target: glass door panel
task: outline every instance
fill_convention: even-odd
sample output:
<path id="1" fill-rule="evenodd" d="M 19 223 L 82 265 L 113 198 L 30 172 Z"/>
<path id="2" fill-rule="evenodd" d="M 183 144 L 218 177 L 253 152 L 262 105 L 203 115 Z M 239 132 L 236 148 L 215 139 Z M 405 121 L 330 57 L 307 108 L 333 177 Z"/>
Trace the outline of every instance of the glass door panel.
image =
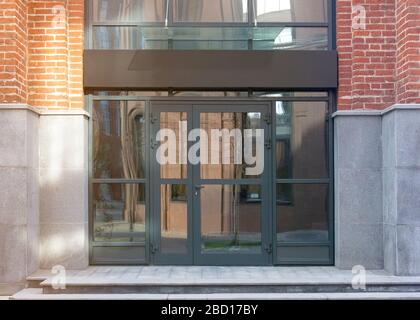
<path id="1" fill-rule="evenodd" d="M 267 141 L 270 135 L 267 117 L 270 113 L 269 105 L 265 103 L 243 105 L 233 102 L 222 102 L 207 106 L 203 103 L 180 102 L 152 102 L 152 141 L 153 149 L 151 154 L 153 186 L 152 241 L 151 251 L 153 263 L 177 265 L 184 264 L 211 265 L 263 265 L 271 263 L 271 247 L 270 226 L 271 214 L 268 197 L 268 188 L 269 182 L 265 168 L 269 162 L 269 147 Z"/>
<path id="2" fill-rule="evenodd" d="M 194 186 L 195 190 L 194 215 L 194 240 L 195 260 L 197 264 L 216 265 L 263 265 L 271 262 L 271 250 L 269 224 L 270 218 L 270 212 L 267 194 L 268 180 L 264 168 L 267 164 L 269 148 L 267 139 L 269 135 L 269 122 L 268 117 L 270 110 L 267 104 L 243 105 L 236 103 L 227 104 L 225 102 L 220 105 L 194 105 L 194 126 L 201 128 L 200 141 L 200 163 L 194 166 Z"/>
<path id="3" fill-rule="evenodd" d="M 219 253 L 228 254 L 243 253 L 260 254 L 262 245 L 261 232 L 261 189 L 260 185 L 204 185 L 201 194 L 201 251 L 204 253 Z"/>
<path id="4" fill-rule="evenodd" d="M 151 152 L 153 187 L 152 197 L 154 198 L 153 218 L 151 229 L 153 235 L 151 249 L 154 264 L 193 264 L 191 223 L 192 205 L 191 193 L 192 185 L 192 173 L 185 159 L 185 153 L 187 149 L 187 133 L 191 128 L 191 107 L 187 105 L 152 105 L 152 116 L 153 120 L 152 139 L 153 148 Z"/>

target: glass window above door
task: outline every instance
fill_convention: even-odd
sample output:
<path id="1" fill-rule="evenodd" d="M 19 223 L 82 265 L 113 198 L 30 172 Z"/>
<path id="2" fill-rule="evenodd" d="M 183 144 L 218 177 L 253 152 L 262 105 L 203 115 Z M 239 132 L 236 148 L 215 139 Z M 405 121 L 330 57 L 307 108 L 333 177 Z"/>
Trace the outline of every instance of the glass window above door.
<path id="1" fill-rule="evenodd" d="M 333 0 L 169 0 L 90 0 L 88 10 L 88 49 L 149 49 L 172 50 L 308 50 L 325 50 L 332 49 L 332 35 L 329 31 L 332 27 Z"/>
<path id="2" fill-rule="evenodd" d="M 239 23 L 248 21 L 248 5 L 247 0 L 174 0 L 173 5 L 173 22 L 196 22 L 201 23 L 205 22 L 212 23 Z"/>

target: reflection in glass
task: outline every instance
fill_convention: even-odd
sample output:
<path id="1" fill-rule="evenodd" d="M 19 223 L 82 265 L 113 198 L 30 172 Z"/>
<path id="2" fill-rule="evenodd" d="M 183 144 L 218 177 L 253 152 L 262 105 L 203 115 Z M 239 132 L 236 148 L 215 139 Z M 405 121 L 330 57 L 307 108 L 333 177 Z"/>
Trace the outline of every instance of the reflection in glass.
<path id="1" fill-rule="evenodd" d="M 257 185 L 205 185 L 201 192 L 201 247 L 203 252 L 208 253 L 261 253 L 261 212 L 262 208 L 261 199 L 261 187 Z"/>
<path id="2" fill-rule="evenodd" d="M 262 175 L 246 175 L 246 169 L 255 167 L 258 163 L 251 163 L 247 164 L 245 160 L 244 149 L 245 142 L 244 137 L 244 129 L 253 129 L 252 150 L 252 156 L 257 158 L 257 147 L 262 154 L 258 155 L 260 163 L 263 167 L 264 155 L 264 149 L 257 145 L 256 134 L 255 129 L 263 129 L 263 124 L 262 113 L 258 112 L 242 112 L 204 113 L 200 113 L 200 128 L 206 131 L 209 139 L 207 157 L 207 165 L 202 161 L 201 167 L 201 179 L 228 179 L 257 178 Z M 227 129 L 231 135 L 230 140 L 224 139 L 220 136 L 212 137 L 212 130 L 223 130 Z M 242 162 L 239 165 L 234 156 L 238 153 L 241 155 Z M 234 129 L 240 129 L 240 136 L 234 136 Z"/>
<path id="3" fill-rule="evenodd" d="M 323 242 L 328 241 L 328 185 L 296 184 L 290 185 L 291 191 L 283 185 L 277 184 L 277 242 Z M 284 205 L 284 201 L 288 201 L 289 205 Z"/>
<path id="4" fill-rule="evenodd" d="M 121 178 L 130 179 L 145 178 L 145 125 L 144 102 L 138 101 L 103 101 L 94 101 L 93 106 L 93 148 L 92 152 L 93 160 L 93 174 L 94 178 L 108 179 L 111 178 Z"/>
<path id="5" fill-rule="evenodd" d="M 161 253 L 178 254 L 187 253 L 188 211 L 187 197 L 185 192 L 182 191 L 186 189 L 186 185 L 166 185 L 161 185 L 161 196 L 160 194 L 161 202 Z"/>
<path id="6" fill-rule="evenodd" d="M 267 92 L 259 91 L 254 91 L 252 94 L 253 97 L 263 97 L 267 98 L 286 97 L 328 97 L 328 92 L 322 91 L 306 91 L 308 92 L 300 91 L 302 92 L 296 91 L 265 91 Z"/>
<path id="7" fill-rule="evenodd" d="M 164 21 L 165 17 L 165 0 L 92 0 L 92 13 L 93 21 L 98 22 L 157 22 Z"/>
<path id="8" fill-rule="evenodd" d="M 248 50 L 248 45 L 249 33 L 247 28 L 223 27 L 173 27 L 170 31 L 170 37 L 172 41 L 172 48 L 176 50 L 185 50 L 187 49 L 194 50 Z"/>
<path id="9" fill-rule="evenodd" d="M 247 27 L 173 27 L 166 28 L 162 27 L 138 27 L 93 26 L 93 49 L 159 49 L 166 50 L 170 49 L 179 50 L 250 50 L 249 41 L 252 40 L 252 50 L 328 50 L 328 29 L 324 27 Z"/>
<path id="10" fill-rule="evenodd" d="M 249 96 L 248 92 L 244 91 L 173 91 L 172 94 L 173 96 L 198 97 L 247 97 Z"/>
<path id="11" fill-rule="evenodd" d="M 257 20 L 259 22 L 328 22 L 327 7 L 327 0 L 254 0 L 256 4 Z"/>
<path id="12" fill-rule="evenodd" d="M 110 26 L 94 26 L 93 29 L 93 49 L 123 49 L 127 50 L 132 49 L 136 49 L 140 48 L 139 38 L 138 31 L 136 27 L 124 27 L 116 26 L 118 27 Z"/>
<path id="13" fill-rule="evenodd" d="M 160 152 L 160 158 L 172 163 L 160 163 L 160 174 L 162 179 L 183 179 L 187 178 L 188 171 L 187 170 L 187 137 L 188 133 L 187 128 L 187 122 L 188 116 L 186 112 L 160 112 L 160 129 L 169 129 L 170 131 L 175 133 L 176 145 L 171 144 L 169 141 L 169 137 L 164 135 L 161 139 L 160 147 L 157 152 Z M 170 161 L 171 156 L 170 154 L 172 150 L 174 150 L 175 162 Z"/>
<path id="14" fill-rule="evenodd" d="M 253 49 L 256 50 L 328 50 L 328 28 L 294 27 L 261 27 L 253 29 Z"/>
<path id="15" fill-rule="evenodd" d="M 94 232 L 94 240 L 100 242 L 145 242 L 145 186 L 137 184 L 93 184 Z"/>
<path id="16" fill-rule="evenodd" d="M 327 161 L 327 140 L 328 134 L 327 119 L 328 107 L 326 102 L 288 102 L 276 101 L 276 157 L 277 179 L 300 178 L 304 179 L 319 178 L 328 178 Z"/>
<path id="17" fill-rule="evenodd" d="M 214 23 L 219 22 L 224 22 L 228 23 L 237 22 L 247 22 L 247 0 L 174 0 L 174 5 L 173 9 L 174 13 L 174 22 L 210 22 Z"/>

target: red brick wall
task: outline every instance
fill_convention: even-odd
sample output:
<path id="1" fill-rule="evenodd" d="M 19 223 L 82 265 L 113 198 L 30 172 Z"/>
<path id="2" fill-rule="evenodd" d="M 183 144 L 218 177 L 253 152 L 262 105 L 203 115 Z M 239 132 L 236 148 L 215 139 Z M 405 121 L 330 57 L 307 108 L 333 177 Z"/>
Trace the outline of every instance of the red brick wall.
<path id="1" fill-rule="evenodd" d="M 337 0 L 337 48 L 339 55 L 339 76 L 338 109 L 383 109 L 395 103 L 420 103 L 419 86 L 419 53 L 420 47 L 419 30 L 419 16 L 420 0 Z M 358 5 L 364 6 L 366 13 L 366 29 L 357 29 L 352 26 L 353 20 L 359 12 L 353 8 Z"/>
<path id="2" fill-rule="evenodd" d="M 27 15 L 26 5 L 24 0 L 4 0 L 0 2 L 0 103 L 26 103 L 27 96 L 26 75 L 26 63 L 27 41 L 26 23 Z"/>
<path id="3" fill-rule="evenodd" d="M 0 24 L 0 57 L 5 59 L 0 68 L 0 81 L 2 81 L 2 87 L 0 91 L 0 103 L 27 103 L 32 106 L 42 108 L 83 108 L 83 81 L 82 77 L 83 37 L 83 27 L 84 13 L 83 0 L 58 0 L 52 1 L 30 0 L 8 0 L 0 2 L 0 19 L 11 24 Z"/>
<path id="4" fill-rule="evenodd" d="M 397 46 L 396 59 L 397 63 L 396 68 L 396 89 L 397 101 L 403 103 L 420 103 L 420 0 L 396 0 L 396 36 Z"/>

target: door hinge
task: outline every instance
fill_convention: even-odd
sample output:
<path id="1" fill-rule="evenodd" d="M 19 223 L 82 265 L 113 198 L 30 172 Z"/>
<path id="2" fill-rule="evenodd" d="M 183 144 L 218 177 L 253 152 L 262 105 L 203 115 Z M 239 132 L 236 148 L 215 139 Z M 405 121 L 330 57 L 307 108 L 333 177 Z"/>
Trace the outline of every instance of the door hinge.
<path id="1" fill-rule="evenodd" d="M 159 249 L 158 246 L 154 245 L 155 244 L 150 244 L 150 252 L 151 254 L 155 254 L 157 253 Z"/>
<path id="2" fill-rule="evenodd" d="M 158 121 L 158 117 L 153 113 L 150 113 L 150 120 L 151 124 L 153 124 L 157 122 Z"/>
<path id="3" fill-rule="evenodd" d="M 267 139 L 265 143 L 265 147 L 268 149 L 271 149 L 272 148 L 272 144 L 271 139 Z"/>
<path id="4" fill-rule="evenodd" d="M 264 114 L 263 119 L 267 124 L 271 124 L 272 119 L 271 118 L 271 114 L 267 113 L 268 114 Z"/>
<path id="5" fill-rule="evenodd" d="M 153 139 L 151 139 L 150 147 L 151 149 L 155 149 L 159 144 L 158 142 Z"/>
<path id="6" fill-rule="evenodd" d="M 268 254 L 272 254 L 273 250 L 273 246 L 271 242 L 270 244 L 269 244 L 264 248 L 265 250 Z"/>

